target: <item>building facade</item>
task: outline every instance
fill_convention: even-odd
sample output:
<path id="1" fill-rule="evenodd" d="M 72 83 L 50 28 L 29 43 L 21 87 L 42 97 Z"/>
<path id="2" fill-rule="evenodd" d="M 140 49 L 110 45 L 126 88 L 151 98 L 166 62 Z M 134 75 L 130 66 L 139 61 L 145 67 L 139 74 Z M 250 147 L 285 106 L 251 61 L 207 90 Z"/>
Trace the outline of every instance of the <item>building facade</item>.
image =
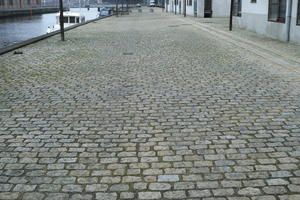
<path id="1" fill-rule="evenodd" d="M 300 0 L 234 0 L 235 7 L 234 12 L 234 25 L 238 27 L 253 31 L 259 34 L 284 41 L 289 41 L 297 43 L 300 43 Z"/>
<path id="2" fill-rule="evenodd" d="M 230 14 L 230 0 L 165 0 L 165 5 L 166 11 L 172 12 L 180 14 L 184 14 L 184 6 L 186 6 L 186 15 L 202 17 L 228 17 Z"/>
<path id="3" fill-rule="evenodd" d="M 41 0 L 0 0 L 0 9 L 17 9 L 32 8 L 36 8 L 41 7 Z"/>

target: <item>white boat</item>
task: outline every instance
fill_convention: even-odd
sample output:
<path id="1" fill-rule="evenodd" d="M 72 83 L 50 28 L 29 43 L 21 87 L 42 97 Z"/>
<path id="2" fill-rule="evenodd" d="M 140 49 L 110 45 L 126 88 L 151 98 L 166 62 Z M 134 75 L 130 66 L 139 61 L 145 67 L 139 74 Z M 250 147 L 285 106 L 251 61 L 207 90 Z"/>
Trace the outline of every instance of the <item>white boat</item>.
<path id="1" fill-rule="evenodd" d="M 67 11 L 69 12 L 63 12 L 63 15 L 64 27 L 68 27 L 76 24 L 85 22 L 85 16 L 80 14 L 81 13 L 73 12 Z M 60 13 L 57 13 L 56 16 L 56 24 L 52 27 L 48 27 L 47 32 L 48 33 L 55 31 L 60 30 Z"/>
<path id="2" fill-rule="evenodd" d="M 110 8 L 102 7 L 101 9 L 100 7 L 99 16 L 99 17 L 111 15 L 112 11 L 112 9 Z"/>

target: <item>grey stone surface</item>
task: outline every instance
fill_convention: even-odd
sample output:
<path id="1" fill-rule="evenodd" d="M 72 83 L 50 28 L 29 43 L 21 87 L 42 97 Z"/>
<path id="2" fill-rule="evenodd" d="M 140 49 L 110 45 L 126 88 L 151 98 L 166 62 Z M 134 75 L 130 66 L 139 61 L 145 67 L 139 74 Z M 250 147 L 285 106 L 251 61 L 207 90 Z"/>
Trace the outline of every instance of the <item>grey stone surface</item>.
<path id="1" fill-rule="evenodd" d="M 141 199 L 160 199 L 162 196 L 160 192 L 139 192 L 138 194 L 138 198 Z"/>
<path id="2" fill-rule="evenodd" d="M 179 181 L 179 176 L 177 175 L 159 175 L 158 178 L 158 182 L 174 182 Z"/>
<path id="3" fill-rule="evenodd" d="M 218 30 L 224 30 L 225 26 L 221 19 L 184 18 L 163 13 L 160 9 L 154 9 L 154 13 L 133 11 L 129 16 L 113 17 L 98 21 L 66 32 L 66 42 L 60 42 L 58 35 L 22 48 L 23 54 L 17 55 L 10 53 L 0 56 L 0 199 L 106 199 L 155 199 L 252 200 L 298 199 L 300 192 L 299 164 L 300 148 L 300 124 L 299 120 L 300 94 L 300 66 L 279 65 L 272 47 L 291 53 L 287 59 L 295 59 L 295 46 L 260 40 L 250 34 L 244 36 L 252 42 L 270 48 L 265 53 L 273 62 L 248 49 L 252 44 L 236 45 L 242 42 L 232 36 L 240 34 L 233 30 L 231 39 L 223 39 Z"/>

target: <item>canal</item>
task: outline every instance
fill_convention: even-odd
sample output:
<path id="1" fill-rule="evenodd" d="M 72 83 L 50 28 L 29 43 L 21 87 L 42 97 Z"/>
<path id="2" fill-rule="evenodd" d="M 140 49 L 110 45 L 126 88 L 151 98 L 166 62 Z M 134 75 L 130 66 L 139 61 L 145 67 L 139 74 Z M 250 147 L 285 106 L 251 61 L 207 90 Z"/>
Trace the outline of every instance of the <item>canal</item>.
<path id="1" fill-rule="evenodd" d="M 52 13 L 48 14 L 43 14 L 39 15 L 25 16 L 6 18 L 0 19 L 0 49 L 10 45 L 35 37 L 45 34 L 48 26 L 53 26 L 56 22 L 55 17 L 57 13 Z M 85 16 L 85 21 L 89 20 L 94 19 L 98 16 L 97 8 L 90 8 L 88 11 L 87 8 L 71 8 L 70 10 L 73 12 L 78 12 Z"/>

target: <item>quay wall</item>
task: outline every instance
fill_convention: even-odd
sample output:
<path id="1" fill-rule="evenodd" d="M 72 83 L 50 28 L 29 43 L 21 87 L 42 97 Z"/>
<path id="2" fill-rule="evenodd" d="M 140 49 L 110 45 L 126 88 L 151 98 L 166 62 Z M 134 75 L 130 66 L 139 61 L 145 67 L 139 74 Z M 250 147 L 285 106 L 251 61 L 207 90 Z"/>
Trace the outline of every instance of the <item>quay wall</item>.
<path id="1" fill-rule="evenodd" d="M 49 13 L 58 12 L 59 10 L 59 8 L 53 7 L 49 7 L 45 8 L 34 8 L 16 9 L 0 9 L 0 18 L 4 17 L 21 16 L 31 15 L 40 14 Z M 67 10 L 67 8 L 66 8 L 63 10 Z"/>

